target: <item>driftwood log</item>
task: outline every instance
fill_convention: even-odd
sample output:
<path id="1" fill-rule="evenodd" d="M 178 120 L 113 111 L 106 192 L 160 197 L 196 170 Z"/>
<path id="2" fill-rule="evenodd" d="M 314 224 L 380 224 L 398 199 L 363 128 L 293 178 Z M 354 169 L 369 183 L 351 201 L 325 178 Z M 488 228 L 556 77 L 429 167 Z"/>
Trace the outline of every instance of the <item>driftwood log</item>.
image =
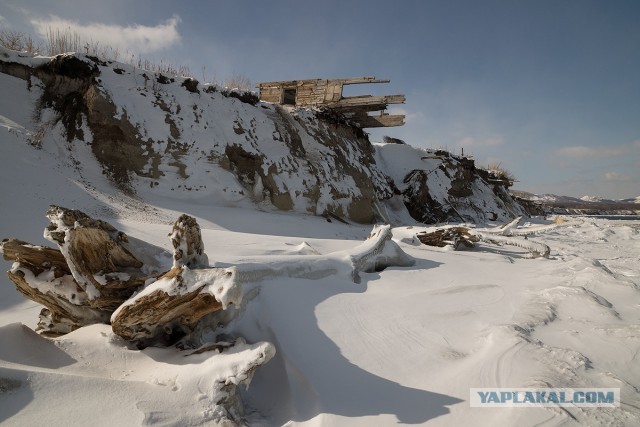
<path id="1" fill-rule="evenodd" d="M 473 243 L 479 241 L 479 237 L 471 235 L 468 228 L 462 227 L 451 227 L 453 228 L 440 229 L 430 233 L 420 233 L 416 235 L 420 242 L 426 245 L 440 247 L 451 245 L 457 250 L 462 244 L 466 247 L 473 247 Z"/>
<path id="2" fill-rule="evenodd" d="M 57 336 L 62 335 L 88 324 L 107 322 L 111 312 L 92 307 L 89 303 L 89 297 L 82 287 L 76 282 L 64 257 L 60 251 L 52 248 L 31 245 L 23 241 L 15 239 L 9 239 L 2 242 L 0 246 L 4 259 L 14 261 L 12 268 L 7 273 L 10 279 L 16 286 L 17 290 L 29 299 L 45 306 L 41 311 L 37 331 L 46 336 Z"/>
<path id="3" fill-rule="evenodd" d="M 206 315 L 207 319 L 229 317 L 226 313 L 216 313 L 232 305 L 239 305 L 242 300 L 242 283 L 258 281 L 274 277 L 298 277 L 312 280 L 334 274 L 343 274 L 358 282 L 360 273 L 378 271 L 390 266 L 410 266 L 415 262 L 393 240 L 390 226 L 376 226 L 365 241 L 349 250 L 320 255 L 268 258 L 233 266 L 209 267 L 200 228 L 195 219 L 187 215 L 180 216 L 169 235 L 173 250 L 172 254 L 141 241 L 129 237 L 106 222 L 94 219 L 80 211 L 52 205 L 47 212 L 49 222 L 44 237 L 58 245 L 58 249 L 36 246 L 14 239 L 2 241 L 0 248 L 5 259 L 15 262 L 7 274 L 19 291 L 28 298 L 45 306 L 41 313 L 38 331 L 48 336 L 59 336 L 92 323 L 110 323 L 115 334 L 139 346 L 174 344 L 183 338 L 197 340 L 192 332 L 207 327 L 201 321 Z M 157 264 L 159 259 L 166 259 L 165 264 Z"/>
<path id="4" fill-rule="evenodd" d="M 507 223 L 497 227 L 489 228 L 476 229 L 464 227 L 452 227 L 440 229 L 429 232 L 422 232 L 415 235 L 420 242 L 426 245 L 440 247 L 451 246 L 456 250 L 473 247 L 474 243 L 481 242 L 488 244 L 500 246 L 503 245 L 509 245 L 523 248 L 528 250 L 531 257 L 543 257 L 548 258 L 550 254 L 550 248 L 545 244 L 527 239 L 527 236 L 536 232 L 555 228 L 557 225 L 536 228 L 531 230 L 523 230 L 517 229 L 517 225 L 521 221 L 522 217 L 519 217 Z M 525 236 L 521 239 L 517 236 Z"/>
<path id="5" fill-rule="evenodd" d="M 185 266 L 192 268 L 208 266 L 208 258 L 204 251 L 204 244 L 202 240 L 200 227 L 195 219 L 188 215 L 182 214 L 175 223 L 169 236 L 174 249 L 173 260 L 173 268 Z"/>
<path id="6" fill-rule="evenodd" d="M 136 342 L 141 345 L 160 343 L 167 345 L 174 343 L 193 331 L 204 316 L 225 308 L 227 292 L 235 293 L 230 301 L 235 304 L 239 304 L 241 297 L 234 269 L 209 268 L 192 270 L 185 266 L 181 268 L 173 268 L 120 307 L 113 315 L 111 319 L 113 331 L 127 340 Z"/>
<path id="7" fill-rule="evenodd" d="M 42 334 L 53 337 L 65 334 L 83 326 L 95 323 L 109 323 L 113 313 L 127 302 L 126 309 L 122 310 L 113 331 L 126 339 L 151 341 L 156 338 L 163 343 L 172 342 L 171 337 L 180 336 L 193 329 L 201 317 L 224 306 L 212 293 L 201 293 L 205 285 L 193 286 L 184 280 L 184 268 L 208 268 L 208 260 L 204 250 L 200 229 L 195 219 L 183 214 L 174 225 L 170 236 L 174 251 L 172 255 L 174 269 L 169 265 L 164 266 L 164 271 L 143 263 L 141 259 L 150 258 L 143 253 L 135 253 L 145 248 L 132 249 L 127 235 L 106 222 L 94 219 L 82 212 L 57 206 L 50 206 L 46 215 L 50 221 L 44 232 L 45 238 L 58 245 L 58 249 L 33 245 L 17 239 L 5 239 L 0 245 L 4 259 L 15 262 L 7 274 L 19 292 L 28 298 L 45 306 L 41 312 L 37 330 Z M 131 303 L 130 298 L 146 284 L 163 283 L 170 279 L 175 282 L 175 286 Z M 145 328 L 148 334 L 140 333 Z"/>
<path id="8" fill-rule="evenodd" d="M 67 262 L 72 275 L 89 296 L 89 305 L 96 308 L 113 311 L 132 295 L 149 277 L 141 270 L 143 263 L 133 255 L 127 247 L 128 239 L 126 234 L 117 230 L 109 223 L 91 218 L 81 211 L 68 209 L 51 205 L 46 214 L 50 222 L 46 229 L 44 235 L 47 240 L 57 244 Z"/>
<path id="9" fill-rule="evenodd" d="M 174 250 L 171 254 L 136 239 L 131 239 L 106 222 L 93 219 L 80 211 L 51 206 L 46 214 L 50 222 L 45 231 L 45 237 L 58 245 L 58 249 L 33 245 L 17 239 L 4 239 L 0 245 L 0 250 L 5 260 L 14 261 L 7 275 L 24 296 L 46 307 L 41 310 L 38 331 L 45 336 L 57 337 L 89 324 L 111 322 L 114 333 L 142 348 L 151 345 L 170 345 L 194 331 L 203 317 L 241 301 L 242 294 L 235 268 L 209 268 L 198 224 L 194 218 L 183 214 L 174 225 L 170 237 Z M 274 346 L 266 341 L 248 345 L 242 337 L 223 336 L 223 341 L 199 342 L 195 333 L 196 340 L 182 343 L 181 349 L 196 349 L 183 355 L 190 358 L 188 363 L 200 363 L 223 352 L 232 354 L 231 358 L 222 358 L 209 365 L 214 371 L 204 371 L 206 381 L 197 380 L 198 391 L 214 397 L 207 405 L 207 410 L 219 415 L 225 425 L 242 424 L 242 406 L 236 385 L 249 382 L 255 370 L 270 360 L 276 352 Z M 163 273 L 154 271 L 158 266 L 164 259 Z"/>

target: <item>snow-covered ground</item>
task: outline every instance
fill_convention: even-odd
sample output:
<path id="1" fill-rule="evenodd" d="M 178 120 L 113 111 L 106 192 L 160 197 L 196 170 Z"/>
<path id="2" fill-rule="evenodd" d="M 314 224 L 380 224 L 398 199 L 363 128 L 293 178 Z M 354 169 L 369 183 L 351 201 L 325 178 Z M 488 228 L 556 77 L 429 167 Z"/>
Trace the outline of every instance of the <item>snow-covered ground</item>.
<path id="1" fill-rule="evenodd" d="M 458 252 L 420 245 L 414 235 L 427 228 L 412 223 L 392 229 L 396 243 L 417 262 L 411 267 L 392 267 L 377 273 L 360 273 L 359 284 L 340 272 L 318 278 L 272 278 L 244 285 L 245 310 L 233 324 L 233 332 L 244 337 L 248 351 L 263 341 L 275 345 L 275 357 L 258 369 L 244 396 L 245 418 L 250 425 L 392 425 L 397 423 L 440 425 L 640 425 L 640 223 L 581 218 L 550 228 L 543 219 L 525 226 L 542 230 L 531 238 L 551 247 L 550 258 L 530 259 L 523 248 L 480 244 L 476 249 Z M 39 151 L 25 142 L 37 138 L 37 129 L 30 128 L 32 100 L 20 84 L 0 81 L 6 87 L 14 87 L 17 93 L 0 97 L 0 143 L 3 161 L 0 170 L 0 238 L 17 237 L 35 244 L 47 244 L 42 236 L 48 204 L 59 204 L 108 221 L 131 236 L 170 250 L 168 233 L 181 212 L 197 217 L 210 263 L 236 265 L 283 256 L 305 265 L 305 257 L 356 248 L 372 229 L 297 213 L 279 213 L 215 198 L 141 189 L 137 198 L 122 195 L 107 182 L 88 145 L 76 143 L 71 151 L 59 132 L 51 132 Z M 233 376 L 233 368 L 242 363 L 234 352 L 188 356 L 173 348 L 132 350 L 104 324 L 85 327 L 57 339 L 46 339 L 33 332 L 41 307 L 23 298 L 4 274 L 0 278 L 0 424 L 8 426 L 47 425 L 87 426 L 198 425 L 215 418 L 215 382 Z M 622 401 L 621 408 L 470 408 L 470 387 L 620 387 Z M 14 79 L 0 73 L 0 79 Z"/>
<path id="2" fill-rule="evenodd" d="M 246 288 L 252 298 L 235 328 L 251 343 L 265 341 L 275 344 L 277 356 L 258 370 L 245 396 L 248 422 L 253 425 L 388 425 L 396 423 L 446 425 L 622 424 L 635 425 L 640 422 L 640 373 L 639 284 L 640 224 L 606 220 L 578 219 L 534 237 L 552 247 L 551 258 L 528 259 L 520 248 L 482 246 L 471 251 L 455 252 L 418 245 L 413 236 L 423 229 L 415 225 L 393 229 L 396 242 L 417 261 L 413 267 L 391 268 L 379 273 L 363 273 L 359 284 L 340 274 L 319 279 L 269 279 Z M 0 278 L 0 418 L 6 426 L 34 425 L 46 419 L 48 425 L 193 425 L 207 418 L 208 388 L 220 372 L 205 356 L 188 363 L 173 349 L 130 350 L 106 325 L 94 325 L 50 341 L 32 332 L 40 307 L 23 299 L 6 277 Z M 18 236 L 39 243 L 47 203 L 57 202 L 100 215 L 130 235 L 169 249 L 169 225 L 182 211 L 198 217 L 210 262 L 240 264 L 258 256 L 299 256 L 302 264 L 306 255 L 354 248 L 370 232 L 368 227 L 341 224 L 306 215 L 261 212 L 246 208 L 212 207 L 164 198 L 151 201 L 130 203 L 106 184 L 86 191 L 77 183 L 64 178 L 64 166 L 55 169 L 43 152 L 21 147 L 7 151 L 8 160 L 18 165 L 40 163 L 38 168 L 1 168 L 2 193 L 11 203 L 2 203 L 2 236 Z M 495 386 L 620 387 L 622 395 L 622 408 L 544 409 L 469 408 L 469 388 Z"/>

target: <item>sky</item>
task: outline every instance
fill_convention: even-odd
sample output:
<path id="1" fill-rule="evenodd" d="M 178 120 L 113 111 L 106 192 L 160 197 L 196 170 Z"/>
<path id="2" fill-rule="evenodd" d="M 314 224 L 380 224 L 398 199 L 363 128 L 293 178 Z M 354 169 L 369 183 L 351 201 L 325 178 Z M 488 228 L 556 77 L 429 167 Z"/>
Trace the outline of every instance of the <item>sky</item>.
<path id="1" fill-rule="evenodd" d="M 188 67 L 197 79 L 222 83 L 237 75 L 256 83 L 263 81 L 371 76 L 392 81 L 388 84 L 349 86 L 344 95 L 371 94 L 406 94 L 407 102 L 388 111 L 406 114 L 406 124 L 401 127 L 368 130 L 373 141 L 388 135 L 418 147 L 441 148 L 474 156 L 477 165 L 500 164 L 519 179 L 514 188 L 539 194 L 551 193 L 578 197 L 588 195 L 615 199 L 640 197 L 640 1 L 528 0 L 316 1 L 275 1 L 60 0 L 0 0 L 0 29 L 12 29 L 43 38 L 49 29 L 70 29 L 84 38 L 117 48 L 120 56 L 140 55 L 153 61 Z"/>

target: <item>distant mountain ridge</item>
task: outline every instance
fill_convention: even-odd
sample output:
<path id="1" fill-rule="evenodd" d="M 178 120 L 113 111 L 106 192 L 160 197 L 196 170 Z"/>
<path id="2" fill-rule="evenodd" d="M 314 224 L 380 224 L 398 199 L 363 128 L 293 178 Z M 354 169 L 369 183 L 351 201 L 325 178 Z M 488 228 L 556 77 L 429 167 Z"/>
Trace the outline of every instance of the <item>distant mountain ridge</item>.
<path id="1" fill-rule="evenodd" d="M 591 214 L 610 214 L 633 215 L 640 214 L 640 197 L 616 200 L 606 199 L 594 196 L 584 196 L 580 198 L 550 194 L 539 195 L 525 191 L 515 190 L 511 190 L 512 195 L 518 199 L 534 203 L 540 206 L 546 211 L 550 213 Z"/>

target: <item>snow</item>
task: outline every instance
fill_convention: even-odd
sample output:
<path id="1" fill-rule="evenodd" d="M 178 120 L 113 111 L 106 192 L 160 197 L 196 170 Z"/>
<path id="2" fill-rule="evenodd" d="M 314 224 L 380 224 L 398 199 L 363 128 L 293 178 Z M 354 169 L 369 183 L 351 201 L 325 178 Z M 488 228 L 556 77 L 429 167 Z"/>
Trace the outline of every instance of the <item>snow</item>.
<path id="1" fill-rule="evenodd" d="M 597 196 L 594 196 L 586 195 L 581 197 L 580 196 L 580 200 L 588 202 L 599 202 L 603 200 L 603 199 Z"/>
<path id="2" fill-rule="evenodd" d="M 419 231 L 419 227 L 392 229 L 396 244 L 416 260 L 414 267 L 392 267 L 380 272 L 360 273 L 361 283 L 354 283 L 347 272 L 318 278 L 269 278 L 242 288 L 247 298 L 244 314 L 226 327 L 251 342 L 272 342 L 277 350 L 272 360 L 256 371 L 250 388 L 244 393 L 250 424 L 261 425 L 388 425 L 397 422 L 440 425 L 492 425 L 572 422 L 566 413 L 547 408 L 514 410 L 470 408 L 467 402 L 470 386 L 601 386 L 622 388 L 623 407 L 619 409 L 570 409 L 581 423 L 611 422 L 632 425 L 638 422 L 638 395 L 633 389 L 640 380 L 640 370 L 633 357 L 640 349 L 637 324 L 640 239 L 638 224 L 590 219 L 547 230 L 536 238 L 552 247 L 551 259 L 526 260 L 516 247 L 453 252 L 407 244 L 400 240 Z M 20 381 L 20 386 L 0 399 L 0 412 L 6 425 L 28 425 L 44 417 L 52 423 L 111 425 L 196 424 L 214 416 L 206 413 L 206 384 L 213 363 L 182 364 L 170 349 L 129 350 L 105 325 L 93 325 L 55 340 L 46 340 L 12 323 L 26 318 L 6 277 L 1 290 L 15 304 L 3 305 L 0 314 L 2 343 L 0 377 Z M 206 250 L 211 260 L 244 265 L 249 259 L 300 256 L 302 265 L 313 256 L 286 252 L 304 242 L 322 254 L 349 250 L 368 234 L 367 229 L 302 216 L 246 211 L 239 217 L 225 209 L 202 209 L 194 208 L 200 221 Z M 164 210 L 155 221 L 117 220 L 117 226 L 131 235 L 169 249 Z M 262 225 L 262 233 L 242 232 L 248 218 Z M 228 228 L 215 225 L 216 218 L 223 218 Z M 43 222 L 24 223 L 25 230 Z M 39 309 L 33 307 L 30 312 L 34 320 Z"/>
<path id="3" fill-rule="evenodd" d="M 0 59 L 6 62 L 11 62 L 19 64 L 34 66 L 45 64 L 49 62 L 51 58 L 25 52 L 21 52 L 15 51 L 8 49 L 3 46 L 0 46 Z"/>
<path id="4" fill-rule="evenodd" d="M 448 425 L 640 425 L 640 304 L 640 222 L 577 217 L 560 226 L 541 219 L 510 230 L 517 238 L 531 234 L 551 250 L 548 258 L 527 259 L 527 249 L 479 243 L 475 249 L 457 252 L 418 244 L 415 233 L 433 228 L 414 225 L 374 229 L 386 242 L 382 253 L 374 240 L 366 240 L 372 227 L 338 223 L 295 212 L 262 211 L 221 196 L 209 186 L 207 204 L 202 194 L 151 189 L 135 199 L 112 188 L 84 142 L 74 142 L 70 151 L 60 129 L 54 126 L 39 151 L 27 143 L 32 131 L 30 104 L 39 89 L 28 90 L 25 82 L 0 74 L 0 84 L 13 90 L 10 100 L 0 95 L 0 139 L 4 162 L 0 172 L 0 238 L 14 236 L 35 244 L 45 244 L 42 233 L 47 205 L 56 204 L 81 210 L 126 232 L 132 247 L 156 247 L 145 252 L 155 265 L 171 267 L 171 247 L 167 234 L 182 212 L 198 218 L 209 262 L 220 268 L 236 268 L 242 302 L 220 329 L 202 330 L 203 339 L 224 335 L 238 338 L 233 349 L 188 355 L 174 348 L 132 349 L 106 325 L 90 325 L 56 339 L 46 339 L 33 332 L 41 306 L 24 300 L 4 274 L 0 278 L 0 422 L 3 426 L 46 425 L 94 426 L 187 425 L 215 424 L 225 415 L 215 411 L 227 384 L 251 383 L 242 393 L 248 425 L 340 426 L 409 424 Z M 622 402 L 621 408 L 470 408 L 468 400 L 470 387 L 620 387 Z M 417 160 L 411 148 L 392 145 L 377 148 L 376 155 L 401 177 L 409 160 L 430 171 L 439 160 Z M 373 254 L 403 265 L 381 269 L 366 262 Z M 127 111 L 127 115 L 152 123 L 147 111 Z M 219 173 L 215 179 L 236 186 L 230 174 Z M 279 275 L 250 276 L 258 270 L 279 271 Z M 221 111 L 220 122 L 234 117 L 231 111 Z M 127 107 L 126 86 L 121 86 L 122 105 Z M 75 168 L 69 156 L 81 161 L 81 169 Z M 272 359 L 253 372 L 251 365 Z M 230 124 L 225 135 L 236 138 Z"/>

